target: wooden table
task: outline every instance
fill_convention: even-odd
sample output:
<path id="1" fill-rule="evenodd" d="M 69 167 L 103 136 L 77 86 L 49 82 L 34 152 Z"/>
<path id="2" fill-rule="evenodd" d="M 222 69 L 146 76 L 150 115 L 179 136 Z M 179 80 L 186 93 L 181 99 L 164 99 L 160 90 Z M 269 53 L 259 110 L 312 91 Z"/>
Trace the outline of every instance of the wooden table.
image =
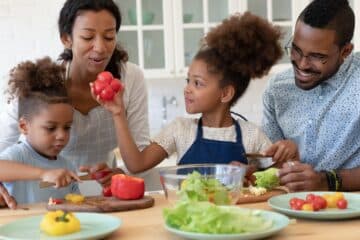
<path id="1" fill-rule="evenodd" d="M 132 239 L 141 240 L 155 239 L 157 240 L 166 239 L 172 239 L 176 240 L 181 239 L 170 233 L 165 230 L 162 214 L 162 208 L 169 206 L 163 195 L 152 195 L 155 199 L 155 206 L 147 209 L 122 212 L 111 213 L 111 215 L 121 218 L 123 221 L 123 225 L 107 239 L 113 240 L 117 239 L 126 240 Z M 340 240 L 345 240 L 360 239 L 360 219 L 334 221 L 317 221 L 313 220 L 297 219 L 296 223 L 290 225 L 270 239 L 311 240 L 316 240 L 321 239 L 328 240 L 333 239 Z M 7 223 L 25 217 L 44 214 L 46 211 L 44 202 L 39 204 L 25 205 L 19 207 L 28 207 L 29 210 L 18 209 L 18 210 L 0 209 L 0 224 Z M 262 209 L 267 210 L 271 210 L 265 201 L 261 203 L 245 204 L 241 204 L 241 207 Z"/>

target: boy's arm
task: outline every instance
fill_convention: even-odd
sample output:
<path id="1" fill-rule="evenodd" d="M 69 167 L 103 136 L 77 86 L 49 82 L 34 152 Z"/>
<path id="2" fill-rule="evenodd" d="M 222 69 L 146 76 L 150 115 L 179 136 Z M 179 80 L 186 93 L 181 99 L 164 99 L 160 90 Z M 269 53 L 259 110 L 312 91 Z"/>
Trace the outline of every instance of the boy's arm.
<path id="1" fill-rule="evenodd" d="M 8 182 L 20 180 L 39 180 L 44 173 L 45 170 L 41 168 L 35 167 L 30 165 L 17 162 L 8 160 L 1 160 L 0 163 L 0 181 L 4 182 Z"/>

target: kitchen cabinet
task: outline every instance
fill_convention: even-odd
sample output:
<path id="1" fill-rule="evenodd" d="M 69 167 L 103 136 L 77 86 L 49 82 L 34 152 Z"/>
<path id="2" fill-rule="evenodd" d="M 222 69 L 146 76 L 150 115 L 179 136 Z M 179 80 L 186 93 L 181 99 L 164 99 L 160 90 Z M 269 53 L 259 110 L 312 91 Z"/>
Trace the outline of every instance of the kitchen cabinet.
<path id="1" fill-rule="evenodd" d="M 147 78 L 161 78 L 182 77 L 186 75 L 187 68 L 200 45 L 200 41 L 206 32 L 234 12 L 240 12 L 249 11 L 267 19 L 280 27 L 283 33 L 282 45 L 285 46 L 292 34 L 297 17 L 310 0 L 191 0 L 115 0 L 121 10 L 123 18 L 123 22 L 118 37 L 120 43 L 127 49 L 131 61 L 137 64 L 145 70 L 145 74 Z M 274 69 L 277 71 L 289 66 L 289 58 L 285 54 Z M 351 5 L 356 8 L 360 7 L 358 1 L 350 0 Z"/>

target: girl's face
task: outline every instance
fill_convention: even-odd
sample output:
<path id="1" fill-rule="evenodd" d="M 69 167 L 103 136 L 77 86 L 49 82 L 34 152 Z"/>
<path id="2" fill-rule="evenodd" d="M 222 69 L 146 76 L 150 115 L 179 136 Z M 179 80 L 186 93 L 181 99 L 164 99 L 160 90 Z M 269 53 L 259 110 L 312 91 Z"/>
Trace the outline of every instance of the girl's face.
<path id="1" fill-rule="evenodd" d="M 80 11 L 75 20 L 71 36 L 65 35 L 61 37 L 65 47 L 72 49 L 73 54 L 72 67 L 76 66 L 81 71 L 85 71 L 85 73 L 93 74 L 97 74 L 105 69 L 109 62 L 116 46 L 116 20 L 110 12 L 103 10 L 97 12 L 89 10 Z"/>
<path id="2" fill-rule="evenodd" d="M 26 137 L 29 144 L 33 147 L 35 151 L 44 156 L 51 159 L 56 159 L 56 157 L 69 141 L 70 132 L 70 128 L 72 123 L 73 117 L 73 110 L 71 105 L 63 103 L 56 104 L 50 104 L 44 108 L 38 113 L 31 117 L 31 119 L 27 119 L 21 118 L 19 123 L 21 131 Z"/>
<path id="3" fill-rule="evenodd" d="M 202 113 L 215 112 L 219 108 L 221 104 L 222 92 L 222 88 L 220 88 L 220 75 L 212 74 L 208 72 L 206 63 L 201 60 L 194 60 L 189 67 L 187 82 L 184 92 L 186 111 L 191 114 L 198 113 Z"/>

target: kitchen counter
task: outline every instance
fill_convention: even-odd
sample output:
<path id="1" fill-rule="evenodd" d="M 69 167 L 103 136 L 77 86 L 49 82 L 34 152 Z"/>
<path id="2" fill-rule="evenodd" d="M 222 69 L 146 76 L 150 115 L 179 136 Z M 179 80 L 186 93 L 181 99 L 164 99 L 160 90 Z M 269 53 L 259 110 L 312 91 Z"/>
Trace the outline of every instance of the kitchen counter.
<path id="1" fill-rule="evenodd" d="M 131 211 L 110 213 L 112 215 L 122 219 L 123 224 L 119 229 L 106 239 L 114 240 L 117 239 L 127 240 L 134 239 L 138 240 L 159 239 L 173 239 L 175 240 L 182 239 L 170 233 L 165 230 L 162 214 L 162 208 L 169 206 L 163 194 L 154 194 L 155 202 L 155 206 L 151 208 Z M 295 240 L 324 239 L 328 240 L 333 239 L 359 239 L 360 231 L 360 219 L 333 221 L 321 221 L 298 219 L 280 232 L 269 239 L 283 240 L 288 239 Z M 25 205 L 19 207 L 25 207 L 29 210 L 18 209 L 18 210 L 0 209 L 0 224 L 4 224 L 18 219 L 35 215 L 40 215 L 46 213 L 45 203 Z M 271 209 L 265 201 L 264 203 L 242 204 L 241 207 L 262 209 L 267 210 Z"/>

